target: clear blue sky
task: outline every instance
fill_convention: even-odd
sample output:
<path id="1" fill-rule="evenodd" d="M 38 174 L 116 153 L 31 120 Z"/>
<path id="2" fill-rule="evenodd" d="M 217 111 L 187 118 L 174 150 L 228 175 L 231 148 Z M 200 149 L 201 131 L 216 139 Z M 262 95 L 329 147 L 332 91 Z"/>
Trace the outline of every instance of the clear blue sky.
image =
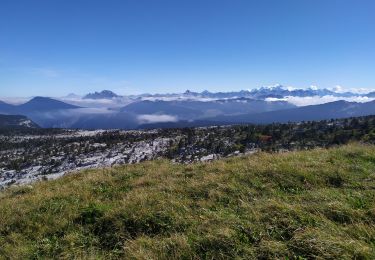
<path id="1" fill-rule="evenodd" d="M 0 96 L 26 96 L 39 95 L 60 96 L 72 92 L 80 94 L 101 89 L 111 89 L 122 94 L 146 92 L 178 92 L 186 89 L 219 91 L 246 89 L 279 83 L 299 87 L 314 85 L 321 87 L 333 87 L 338 84 L 347 87 L 375 88 L 375 0 L 173 0 L 0 0 Z"/>

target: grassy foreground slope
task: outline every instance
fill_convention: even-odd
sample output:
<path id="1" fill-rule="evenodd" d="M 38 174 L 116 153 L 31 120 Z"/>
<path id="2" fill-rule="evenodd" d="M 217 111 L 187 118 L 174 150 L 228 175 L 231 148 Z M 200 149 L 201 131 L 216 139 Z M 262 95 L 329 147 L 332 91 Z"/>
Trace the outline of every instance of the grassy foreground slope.
<path id="1" fill-rule="evenodd" d="M 260 153 L 252 156 L 226 159 L 206 164 L 178 165 L 165 161 L 156 161 L 107 169 L 91 170 L 68 176 L 55 181 L 44 182 L 29 186 L 12 188 L 0 193 L 0 258 L 74 258 L 195 259 L 199 258 L 218 259 L 223 258 L 301 259 L 305 258 L 344 259 L 375 259 L 375 146 L 352 144 L 338 148 L 276 154 Z"/>

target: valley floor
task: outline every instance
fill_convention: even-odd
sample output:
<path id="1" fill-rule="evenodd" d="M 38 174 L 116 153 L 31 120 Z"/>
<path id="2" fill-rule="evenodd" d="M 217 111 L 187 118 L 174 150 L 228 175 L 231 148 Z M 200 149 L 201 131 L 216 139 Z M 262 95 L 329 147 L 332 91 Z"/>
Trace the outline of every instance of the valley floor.
<path id="1" fill-rule="evenodd" d="M 351 144 L 335 148 L 274 154 L 261 152 L 248 156 L 223 159 L 210 163 L 174 164 L 166 160 L 158 160 L 103 169 L 85 170 L 77 174 L 68 175 L 56 180 L 9 188 L 0 193 L 0 259 L 74 258 L 111 259 L 125 258 L 130 259 L 224 259 L 231 258 L 258 259 L 375 259 L 375 145 Z"/>

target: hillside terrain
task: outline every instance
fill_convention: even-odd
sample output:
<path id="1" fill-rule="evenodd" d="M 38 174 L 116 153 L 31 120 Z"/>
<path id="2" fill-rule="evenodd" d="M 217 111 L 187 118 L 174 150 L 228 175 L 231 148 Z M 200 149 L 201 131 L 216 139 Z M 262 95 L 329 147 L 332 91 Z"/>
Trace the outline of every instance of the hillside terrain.
<path id="1" fill-rule="evenodd" d="M 0 129 L 28 129 L 39 128 L 39 126 L 31 120 L 25 116 L 17 115 L 4 115 L 0 114 Z"/>
<path id="2" fill-rule="evenodd" d="M 343 118 L 360 116 L 375 115 L 375 101 L 364 103 L 359 103 L 343 101 L 336 101 L 328 103 L 317 105 L 305 106 L 296 108 L 253 114 L 247 114 L 230 116 L 220 116 L 210 120 L 215 120 L 222 123 L 223 122 L 240 123 L 244 122 L 249 123 L 256 123 L 267 124 L 275 122 L 283 123 L 288 122 L 313 121 L 330 119 L 335 118 Z"/>
<path id="3" fill-rule="evenodd" d="M 253 155 L 220 160 L 212 163 L 199 163 L 186 165 L 176 164 L 163 160 L 103 169 L 87 170 L 52 181 L 38 183 L 31 186 L 13 187 L 0 193 L 0 259 L 78 258 L 83 259 L 231 259 L 375 259 L 375 147 L 371 145 L 350 144 L 339 148 L 323 149 L 278 154 L 260 153 Z"/>
<path id="4" fill-rule="evenodd" d="M 260 151 L 276 151 L 281 152 L 345 144 L 352 141 L 375 143 L 375 116 L 333 120 L 325 120 L 318 122 L 310 122 L 262 125 L 235 125 L 231 126 L 149 130 L 135 131 L 109 130 L 97 130 L 93 131 L 58 129 L 0 129 L 0 189 L 11 185 L 28 183 L 42 179 L 54 179 L 72 171 L 117 165 L 134 163 L 161 158 L 167 158 L 175 162 L 184 163 L 190 163 L 200 161 L 209 161 L 225 157 L 254 153 Z"/>

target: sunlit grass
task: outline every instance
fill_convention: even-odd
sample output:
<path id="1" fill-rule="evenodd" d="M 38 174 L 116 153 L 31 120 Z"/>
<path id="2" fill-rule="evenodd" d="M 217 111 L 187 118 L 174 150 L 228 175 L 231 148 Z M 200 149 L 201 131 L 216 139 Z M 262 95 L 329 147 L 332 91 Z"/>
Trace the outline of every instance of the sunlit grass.
<path id="1" fill-rule="evenodd" d="M 179 165 L 164 161 L 156 161 L 105 169 L 90 170 L 64 177 L 58 180 L 38 183 L 32 186 L 14 187 L 0 193 L 0 258 L 22 259 L 27 258 L 89 258 L 96 259 L 123 258 L 146 259 L 199 259 L 255 258 L 272 259 L 278 258 L 301 259 L 305 258 L 338 259 L 375 259 L 375 146 L 352 144 L 338 148 L 276 154 L 260 153 L 252 156 L 227 159 L 205 164 Z"/>

